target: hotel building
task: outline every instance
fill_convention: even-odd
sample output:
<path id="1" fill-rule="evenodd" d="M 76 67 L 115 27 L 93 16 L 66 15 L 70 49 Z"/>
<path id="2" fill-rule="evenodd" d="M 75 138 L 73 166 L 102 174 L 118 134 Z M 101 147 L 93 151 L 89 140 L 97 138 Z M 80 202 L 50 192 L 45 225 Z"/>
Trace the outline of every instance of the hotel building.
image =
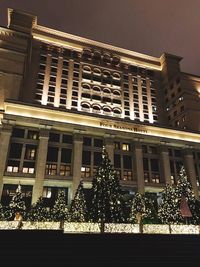
<path id="1" fill-rule="evenodd" d="M 68 204 L 72 199 L 80 180 L 83 179 L 86 190 L 90 189 L 92 179 L 100 162 L 102 146 L 105 145 L 111 161 L 117 173 L 124 192 L 136 192 L 158 194 L 166 184 L 175 184 L 179 173 L 180 166 L 184 164 L 195 194 L 199 197 L 200 165 L 200 77 L 180 71 L 181 57 L 165 53 L 158 58 L 142 54 L 41 26 L 37 22 L 37 16 L 17 10 L 8 9 L 8 27 L 0 27 L 0 194 L 2 201 L 6 203 L 15 191 L 18 184 L 22 185 L 23 194 L 29 204 L 36 202 L 41 195 L 52 204 L 60 188 L 66 189 Z"/>

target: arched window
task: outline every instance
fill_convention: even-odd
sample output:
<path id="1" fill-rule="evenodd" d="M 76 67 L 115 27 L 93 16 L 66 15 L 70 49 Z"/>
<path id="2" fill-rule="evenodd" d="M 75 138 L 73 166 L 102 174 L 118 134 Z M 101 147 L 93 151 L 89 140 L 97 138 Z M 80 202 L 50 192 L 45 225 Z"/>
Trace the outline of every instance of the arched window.
<path id="1" fill-rule="evenodd" d="M 83 66 L 83 71 L 86 72 L 91 72 L 91 68 L 88 66 Z"/>
<path id="2" fill-rule="evenodd" d="M 120 79 L 121 77 L 119 73 L 115 72 L 113 74 L 113 78 L 116 79 Z"/>
<path id="3" fill-rule="evenodd" d="M 111 62 L 115 65 L 118 65 L 120 62 L 120 58 L 117 56 L 113 56 L 113 61 Z"/>
<path id="4" fill-rule="evenodd" d="M 95 86 L 92 88 L 94 92 L 101 92 L 101 91 L 100 87 L 96 86 Z"/>
<path id="5" fill-rule="evenodd" d="M 92 57 L 92 51 L 89 49 L 84 49 L 83 52 L 83 58 L 87 59 L 91 59 Z"/>
<path id="6" fill-rule="evenodd" d="M 108 106 L 104 106 L 103 108 L 103 112 L 108 113 L 112 112 L 111 111 L 111 110 Z"/>
<path id="7" fill-rule="evenodd" d="M 81 105 L 82 108 L 87 109 L 89 110 L 90 108 L 90 104 L 86 102 L 82 102 Z"/>
<path id="8" fill-rule="evenodd" d="M 103 91 L 103 93 L 108 94 L 110 94 L 111 93 L 110 89 L 106 88 L 104 88 Z"/>
<path id="9" fill-rule="evenodd" d="M 101 70 L 97 68 L 94 68 L 93 71 L 94 74 L 97 75 L 101 75 Z"/>
<path id="10" fill-rule="evenodd" d="M 94 51 L 93 58 L 95 61 L 100 61 L 101 59 L 101 53 L 98 51 Z"/>
<path id="11" fill-rule="evenodd" d="M 100 113 L 101 109 L 102 108 L 98 105 L 93 105 L 92 107 L 92 111 L 96 113 Z"/>
<path id="12" fill-rule="evenodd" d="M 111 58 L 110 54 L 107 53 L 103 55 L 103 59 L 105 63 L 109 64 L 111 62 Z"/>
<path id="13" fill-rule="evenodd" d="M 116 90 L 114 90 L 113 93 L 114 96 L 121 96 L 121 95 L 120 91 Z"/>
<path id="14" fill-rule="evenodd" d="M 121 114 L 122 113 L 120 109 L 115 109 L 117 108 L 113 109 L 113 113 L 116 114 Z"/>
<path id="15" fill-rule="evenodd" d="M 84 84 L 83 83 L 82 88 L 86 90 L 90 90 L 90 85 L 88 84 Z"/>

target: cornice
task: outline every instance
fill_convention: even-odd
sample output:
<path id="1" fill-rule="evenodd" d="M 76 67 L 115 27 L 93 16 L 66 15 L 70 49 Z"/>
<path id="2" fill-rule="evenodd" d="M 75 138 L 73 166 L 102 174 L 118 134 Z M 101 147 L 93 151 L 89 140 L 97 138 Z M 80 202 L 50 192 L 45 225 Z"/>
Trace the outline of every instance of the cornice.
<path id="1" fill-rule="evenodd" d="M 125 61 L 130 61 L 130 62 L 134 61 L 139 64 L 145 63 L 145 61 L 148 65 L 148 67 L 150 67 L 155 68 L 160 70 L 161 66 L 160 59 L 152 56 L 150 56 L 129 50 L 122 48 L 121 48 L 100 42 L 92 40 L 78 36 L 66 33 L 39 25 L 35 25 L 33 28 L 33 37 L 37 38 L 38 37 L 51 41 L 53 39 L 58 41 L 56 42 L 62 41 L 67 43 L 71 43 L 71 46 L 75 45 L 75 49 L 76 48 L 82 49 L 87 47 L 90 48 L 91 46 L 99 49 L 103 49 L 108 51 L 115 55 L 115 53 L 118 55 Z"/>

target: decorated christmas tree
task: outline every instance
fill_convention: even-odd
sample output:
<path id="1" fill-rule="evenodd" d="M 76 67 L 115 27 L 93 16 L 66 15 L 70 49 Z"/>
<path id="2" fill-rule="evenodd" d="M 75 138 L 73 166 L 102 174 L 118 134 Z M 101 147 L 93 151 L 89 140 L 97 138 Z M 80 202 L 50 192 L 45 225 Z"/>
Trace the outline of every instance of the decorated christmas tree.
<path id="1" fill-rule="evenodd" d="M 184 167 L 182 167 L 177 181 L 177 185 L 174 188 L 168 185 L 165 189 L 163 193 L 162 202 L 160 206 L 159 205 L 158 215 L 162 222 L 170 224 L 171 223 L 189 223 L 198 224 L 199 222 L 199 215 L 196 206 L 197 201 L 196 200 L 192 191 L 192 188 L 190 183 L 187 178 L 187 175 L 185 171 Z"/>
<path id="2" fill-rule="evenodd" d="M 171 186 L 170 185 L 166 185 L 165 189 L 163 190 L 162 197 L 162 201 L 160 205 L 159 206 L 158 212 L 158 216 L 162 223 L 167 224 L 175 223 L 179 222 L 180 218 L 180 213 L 178 208 L 177 201 L 178 201 L 175 193 L 175 189 Z"/>
<path id="3" fill-rule="evenodd" d="M 47 207 L 45 207 L 44 202 L 42 197 L 40 197 L 37 202 L 32 205 L 28 213 L 27 214 L 27 220 L 30 221 L 49 221 L 50 219 L 50 213 Z"/>
<path id="4" fill-rule="evenodd" d="M 4 221 L 5 220 L 5 216 L 3 207 L 0 202 L 0 221 Z"/>
<path id="5" fill-rule="evenodd" d="M 14 219 L 16 213 L 20 213 L 22 217 L 25 217 L 26 212 L 26 208 L 24 200 L 23 202 L 21 187 L 22 186 L 18 185 L 15 195 L 13 196 L 11 201 L 10 201 L 9 205 L 10 211 L 8 208 L 6 212 L 6 217 L 9 218 L 11 216 L 12 219 Z"/>
<path id="6" fill-rule="evenodd" d="M 70 221 L 77 222 L 83 222 L 87 221 L 88 217 L 88 213 L 86 203 L 85 197 L 83 189 L 83 181 L 81 180 L 78 187 L 74 198 L 72 201 L 70 209 Z"/>
<path id="7" fill-rule="evenodd" d="M 188 180 L 186 172 L 183 166 L 182 165 L 180 172 L 179 177 L 177 181 L 177 185 L 175 189 L 175 193 L 176 195 L 178 208 L 180 212 L 180 222 L 185 223 L 183 222 L 197 224 L 199 223 L 199 215 L 197 210 L 196 209 L 196 200 L 194 194 L 192 190 L 192 186 Z"/>
<path id="8" fill-rule="evenodd" d="M 153 220 L 154 216 L 153 208 L 154 210 L 153 203 L 148 198 L 143 195 L 139 193 L 137 193 L 134 197 L 131 204 L 131 209 L 129 221 L 133 223 L 139 223 L 145 220 Z"/>
<path id="9" fill-rule="evenodd" d="M 53 221 L 60 221 L 61 223 L 61 229 L 62 227 L 63 221 L 68 219 L 68 210 L 66 202 L 66 195 L 64 190 L 60 190 L 62 191 L 59 191 L 57 200 L 56 200 L 54 205 L 51 211 L 51 217 Z"/>
<path id="10" fill-rule="evenodd" d="M 102 156 L 102 161 L 92 182 L 93 197 L 92 202 L 91 219 L 95 222 L 99 222 L 103 223 L 108 222 L 122 222 L 123 220 L 122 203 L 122 199 L 120 187 L 118 178 L 111 164 L 106 151 L 105 147 L 103 147 Z"/>

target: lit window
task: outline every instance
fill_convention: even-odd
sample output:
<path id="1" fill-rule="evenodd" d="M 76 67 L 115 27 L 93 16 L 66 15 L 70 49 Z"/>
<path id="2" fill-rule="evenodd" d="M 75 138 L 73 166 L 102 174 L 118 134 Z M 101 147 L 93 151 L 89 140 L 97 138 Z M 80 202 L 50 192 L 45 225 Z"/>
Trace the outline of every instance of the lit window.
<path id="1" fill-rule="evenodd" d="M 130 144 L 126 143 L 123 143 L 122 146 L 122 150 L 125 151 L 130 151 Z"/>
<path id="2" fill-rule="evenodd" d="M 44 187 L 43 190 L 43 197 L 46 198 L 51 198 L 51 188 L 49 187 Z"/>
<path id="3" fill-rule="evenodd" d="M 60 168 L 60 175 L 63 176 L 70 176 L 70 173 L 71 167 L 67 165 L 61 165 Z"/>
<path id="4" fill-rule="evenodd" d="M 123 175 L 123 180 L 126 181 L 131 181 L 132 179 L 132 171 L 128 170 L 124 170 Z"/>
<path id="5" fill-rule="evenodd" d="M 48 175 L 56 175 L 57 173 L 57 165 L 55 164 L 46 164 L 45 174 Z"/>
<path id="6" fill-rule="evenodd" d="M 81 167 L 81 178 L 89 178 L 91 176 L 90 167 Z"/>
<path id="7" fill-rule="evenodd" d="M 7 172 L 12 172 L 17 173 L 19 169 L 19 167 L 15 166 L 7 166 Z"/>

